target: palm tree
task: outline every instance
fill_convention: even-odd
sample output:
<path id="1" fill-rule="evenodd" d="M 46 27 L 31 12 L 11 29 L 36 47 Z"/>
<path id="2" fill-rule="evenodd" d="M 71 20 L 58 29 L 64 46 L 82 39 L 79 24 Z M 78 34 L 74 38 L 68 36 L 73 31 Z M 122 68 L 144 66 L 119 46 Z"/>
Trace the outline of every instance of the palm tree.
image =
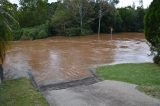
<path id="1" fill-rule="evenodd" d="M 13 17 L 7 10 L 8 9 L 3 8 L 3 7 L 0 3 L 0 77 L 2 81 L 3 79 L 3 69 L 2 65 L 4 61 L 5 56 L 8 44 L 10 43 L 8 42 L 12 40 L 12 25 L 16 25 L 17 23 L 17 22 Z"/>

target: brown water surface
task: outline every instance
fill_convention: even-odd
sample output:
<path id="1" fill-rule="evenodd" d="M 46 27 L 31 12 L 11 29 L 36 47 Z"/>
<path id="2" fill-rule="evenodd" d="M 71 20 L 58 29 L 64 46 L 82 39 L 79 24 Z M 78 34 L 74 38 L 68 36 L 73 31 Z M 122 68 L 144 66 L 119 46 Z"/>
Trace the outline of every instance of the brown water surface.
<path id="1" fill-rule="evenodd" d="M 94 65 L 103 64 L 125 62 L 146 62 L 151 61 L 151 57 L 148 57 L 149 51 L 149 47 L 148 47 L 144 38 L 144 34 L 140 33 L 122 33 L 113 35 L 113 40 L 110 40 L 110 35 L 104 34 L 101 35 L 101 40 L 97 40 L 97 35 L 84 36 L 78 37 L 73 37 L 69 38 L 60 36 L 44 39 L 32 41 L 19 41 L 13 42 L 13 46 L 8 52 L 6 57 L 5 66 L 6 70 L 14 70 L 12 69 L 21 70 L 32 70 L 36 80 L 39 85 L 51 84 L 84 78 L 88 77 L 93 75 L 87 70 Z"/>

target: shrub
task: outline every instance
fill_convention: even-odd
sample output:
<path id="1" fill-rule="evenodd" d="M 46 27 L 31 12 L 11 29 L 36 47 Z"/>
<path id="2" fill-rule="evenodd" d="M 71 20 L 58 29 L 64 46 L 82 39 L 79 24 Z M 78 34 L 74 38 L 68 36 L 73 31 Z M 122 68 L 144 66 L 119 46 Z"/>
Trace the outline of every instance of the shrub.
<path id="1" fill-rule="evenodd" d="M 64 33 L 64 35 L 69 36 L 73 36 L 77 35 L 75 36 L 80 35 L 85 35 L 93 33 L 92 30 L 86 29 L 82 29 L 82 34 L 81 32 L 81 28 L 79 27 L 76 28 L 74 27 L 70 28 L 67 28 Z"/>
<path id="2" fill-rule="evenodd" d="M 160 66 L 160 56 L 155 56 L 153 59 L 154 63 L 159 64 Z"/>
<path id="3" fill-rule="evenodd" d="M 28 28 L 23 28 L 16 31 L 14 31 L 14 40 L 31 40 L 44 38 L 48 37 L 48 26 L 45 24 L 39 26 Z"/>
<path id="4" fill-rule="evenodd" d="M 81 35 L 81 30 L 78 26 L 78 28 L 71 27 L 73 28 L 67 28 L 64 33 L 66 36 L 72 36 L 77 35 Z"/>
<path id="5" fill-rule="evenodd" d="M 20 39 L 23 40 L 32 40 L 33 38 L 34 35 L 35 37 L 36 33 L 35 29 L 29 28 L 25 28 L 23 29 L 22 30 L 22 35 Z"/>
<path id="6" fill-rule="evenodd" d="M 156 52 L 156 56 L 154 57 L 154 61 L 155 63 L 159 63 L 160 61 L 159 56 L 160 58 L 160 9 L 159 4 L 160 6 L 160 0 L 153 0 L 153 1 L 150 6 L 146 14 L 145 19 L 145 36 L 147 40 L 148 40 L 151 45 L 150 48 L 151 46 L 151 51 L 154 52 Z"/>
<path id="7" fill-rule="evenodd" d="M 40 30 L 38 33 L 37 38 L 36 36 L 37 39 L 44 38 L 48 37 L 47 31 L 43 30 Z"/>
<path id="8" fill-rule="evenodd" d="M 18 40 L 22 38 L 21 37 L 23 33 L 22 29 L 16 29 L 18 30 L 14 30 L 13 33 L 13 38 L 14 40 Z"/>
<path id="9" fill-rule="evenodd" d="M 89 29 L 83 29 L 82 31 L 82 35 L 86 35 L 94 33 L 93 32 L 93 31 Z"/>

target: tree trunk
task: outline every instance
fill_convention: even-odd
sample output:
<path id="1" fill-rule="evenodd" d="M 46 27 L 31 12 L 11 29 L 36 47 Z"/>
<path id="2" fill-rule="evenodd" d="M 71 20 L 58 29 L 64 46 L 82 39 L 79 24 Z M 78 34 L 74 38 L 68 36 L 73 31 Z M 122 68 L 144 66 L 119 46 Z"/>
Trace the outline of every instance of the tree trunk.
<path id="1" fill-rule="evenodd" d="M 2 82 L 4 78 L 3 71 L 3 67 L 1 63 L 0 65 L 0 78 Z"/>
<path id="2" fill-rule="evenodd" d="M 83 23 L 83 11 L 82 10 L 83 6 L 81 1 L 79 9 L 80 20 L 80 24 L 81 34 L 82 36 Z"/>
<path id="3" fill-rule="evenodd" d="M 100 5 L 99 16 L 99 20 L 98 33 L 98 40 L 100 40 L 100 34 L 101 28 L 101 24 L 102 12 L 101 7 Z"/>
<path id="4" fill-rule="evenodd" d="M 100 32 L 101 22 L 101 18 L 99 16 L 99 20 L 98 33 L 98 40 L 100 40 Z"/>

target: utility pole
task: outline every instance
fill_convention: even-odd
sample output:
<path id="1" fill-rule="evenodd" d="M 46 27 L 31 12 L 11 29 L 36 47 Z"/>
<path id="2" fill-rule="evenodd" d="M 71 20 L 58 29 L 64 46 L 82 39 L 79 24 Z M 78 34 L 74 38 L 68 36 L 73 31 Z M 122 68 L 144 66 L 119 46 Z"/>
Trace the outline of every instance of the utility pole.
<path id="1" fill-rule="evenodd" d="M 79 11 L 80 17 L 80 22 L 81 34 L 82 36 L 83 24 L 83 4 L 81 0 L 80 3 Z"/>
<path id="2" fill-rule="evenodd" d="M 101 24 L 102 12 L 101 2 L 100 0 L 100 5 L 99 16 L 99 20 L 98 33 L 98 40 L 100 40 L 100 34 Z"/>

